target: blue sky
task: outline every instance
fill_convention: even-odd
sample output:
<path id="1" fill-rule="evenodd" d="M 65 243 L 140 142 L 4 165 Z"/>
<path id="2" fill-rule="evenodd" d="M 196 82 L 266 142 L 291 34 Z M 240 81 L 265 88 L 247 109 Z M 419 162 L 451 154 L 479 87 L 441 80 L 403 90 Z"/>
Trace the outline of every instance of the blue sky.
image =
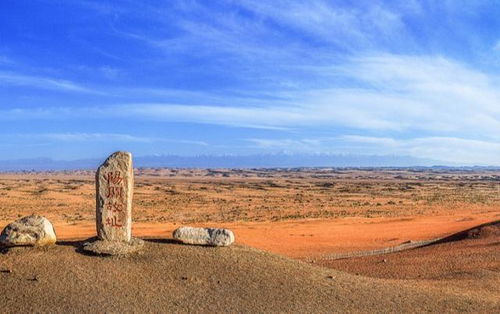
<path id="1" fill-rule="evenodd" d="M 134 1 L 2 0 L 0 7 L 0 159 L 47 157 L 62 159 L 101 157 L 117 149 L 129 150 L 138 155 L 169 154 L 187 155 L 208 154 L 309 153 L 333 153 L 406 155 L 441 160 L 451 163 L 500 165 L 500 1 L 330 1 L 322 0 L 300 1 L 229 1 Z"/>

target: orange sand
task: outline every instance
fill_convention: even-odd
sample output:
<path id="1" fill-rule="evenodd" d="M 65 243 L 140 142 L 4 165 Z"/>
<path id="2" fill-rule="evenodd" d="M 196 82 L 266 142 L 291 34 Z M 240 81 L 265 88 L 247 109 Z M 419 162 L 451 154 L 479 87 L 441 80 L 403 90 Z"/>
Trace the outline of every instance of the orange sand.
<path id="1" fill-rule="evenodd" d="M 170 238 L 173 230 L 182 225 L 226 227 L 235 231 L 237 243 L 296 258 L 333 253 L 375 249 L 396 245 L 409 240 L 423 240 L 447 235 L 485 222 L 498 220 L 500 216 L 500 171 L 441 171 L 428 170 L 422 171 L 381 169 L 375 170 L 335 169 L 269 170 L 137 169 L 133 206 L 134 234 L 139 237 L 153 237 Z M 73 172 L 0 174 L 0 227 L 23 216 L 34 214 L 46 216 L 55 226 L 59 239 L 84 239 L 95 235 L 95 189 L 93 171 Z"/>
<path id="2" fill-rule="evenodd" d="M 333 253 L 375 249 L 396 245 L 409 240 L 421 240 L 434 238 L 454 233 L 480 224 L 498 219 L 499 213 L 488 213 L 472 216 L 464 213 L 457 215 L 447 216 L 391 218 L 342 218 L 326 220 L 303 220 L 268 222 L 212 223 L 192 224 L 196 226 L 215 226 L 229 228 L 235 232 L 237 243 L 296 258 L 302 258 L 329 253 Z M 62 240 L 77 239 L 84 239 L 95 235 L 95 225 L 91 223 L 70 224 L 63 222 L 54 222 L 58 238 Z M 172 231 L 181 225 L 169 223 L 151 223 L 139 222 L 133 224 L 133 235 L 140 237 L 148 237 L 171 238 Z M 8 222 L 1 222 L 2 227 Z"/>

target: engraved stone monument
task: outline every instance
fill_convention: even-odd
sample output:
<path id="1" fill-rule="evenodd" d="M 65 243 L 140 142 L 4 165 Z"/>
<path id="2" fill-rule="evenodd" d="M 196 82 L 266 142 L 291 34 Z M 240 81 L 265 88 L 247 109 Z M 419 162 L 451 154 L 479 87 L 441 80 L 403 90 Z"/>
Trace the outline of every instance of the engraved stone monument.
<path id="1" fill-rule="evenodd" d="M 131 225 L 132 221 L 131 216 L 134 178 L 132 162 L 132 155 L 127 152 L 116 152 L 109 157 L 98 169 L 96 175 L 96 226 L 98 239 L 112 241 L 122 241 L 129 242 L 131 239 Z"/>
<path id="2" fill-rule="evenodd" d="M 143 241 L 132 237 L 131 233 L 132 221 L 132 204 L 134 177 L 131 153 L 119 151 L 112 154 L 106 160 L 98 169 L 96 173 L 96 223 L 97 237 L 88 242 L 83 245 L 83 250 L 89 252 L 102 255 L 120 255 L 129 253 L 139 250 L 143 245 Z"/>

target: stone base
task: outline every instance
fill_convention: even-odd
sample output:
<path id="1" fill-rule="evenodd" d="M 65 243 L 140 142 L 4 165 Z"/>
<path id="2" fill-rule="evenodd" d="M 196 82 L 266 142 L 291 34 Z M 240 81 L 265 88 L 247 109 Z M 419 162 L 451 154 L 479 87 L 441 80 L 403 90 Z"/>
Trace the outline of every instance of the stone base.
<path id="1" fill-rule="evenodd" d="M 86 242 L 82 245 L 81 250 L 84 252 L 95 255 L 110 256 L 122 255 L 126 255 L 140 251 L 144 245 L 144 241 L 140 239 L 136 238 L 132 238 L 130 242 L 114 241 L 109 241 L 101 240 L 97 238 L 93 238 Z"/>

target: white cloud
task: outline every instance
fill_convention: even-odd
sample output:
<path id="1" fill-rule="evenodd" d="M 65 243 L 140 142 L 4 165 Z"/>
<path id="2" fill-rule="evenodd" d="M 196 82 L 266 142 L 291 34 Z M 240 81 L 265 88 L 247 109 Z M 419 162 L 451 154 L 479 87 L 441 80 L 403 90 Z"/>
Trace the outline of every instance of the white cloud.
<path id="1" fill-rule="evenodd" d="M 366 3 L 359 7 L 354 6 L 344 7 L 320 0 L 304 1 L 287 1 L 279 0 L 270 2 L 262 1 L 245 0 L 237 2 L 243 7 L 252 11 L 264 20 L 271 20 L 276 23 L 306 34 L 311 37 L 351 51 L 364 47 L 372 47 L 375 42 L 382 42 L 389 38 L 393 39 L 406 31 L 400 15 L 394 10 L 389 9 L 375 3 Z"/>
<path id="2" fill-rule="evenodd" d="M 295 152 L 320 152 L 325 149 L 323 148 L 327 141 L 325 138 L 313 139 L 306 138 L 302 139 L 271 139 L 255 138 L 245 139 L 254 145 L 258 148 L 274 150 L 283 150 Z"/>
<path id="3" fill-rule="evenodd" d="M 365 145 L 367 150 L 374 150 L 385 153 L 411 155 L 412 156 L 469 165 L 473 164 L 494 165 L 500 165 L 500 142 L 450 137 L 424 137 L 405 139 L 384 138 L 360 136 L 343 136 L 340 140 L 353 143 L 361 143 Z"/>
<path id="4" fill-rule="evenodd" d="M 294 91 L 281 90 L 275 92 L 281 101 L 261 98 L 260 105 L 246 105 L 243 98 L 238 100 L 238 106 L 146 104 L 129 106 L 127 110 L 132 111 L 138 115 L 158 119 L 167 119 L 231 125 L 288 128 L 322 126 L 339 127 L 343 126 L 365 130 L 427 131 L 436 133 L 477 134 L 488 137 L 495 136 L 500 133 L 500 93 L 497 89 L 499 78 L 469 68 L 458 63 L 441 57 L 422 57 L 385 55 L 359 57 L 344 65 L 321 70 L 325 81 L 340 77 L 356 81 L 357 88 L 341 88 L 335 87 Z"/>
<path id="5" fill-rule="evenodd" d="M 493 50 L 497 51 L 495 52 L 500 52 L 500 40 L 498 41 L 497 41 L 493 48 Z"/>
<path id="6" fill-rule="evenodd" d="M 99 141 L 111 141 L 134 142 L 150 143 L 153 142 L 153 138 L 143 137 L 139 137 L 126 134 L 106 133 L 47 133 L 35 135 L 31 134 L 25 135 L 20 135 L 23 137 L 35 138 L 69 142 Z"/>
<path id="7" fill-rule="evenodd" d="M 390 55 L 385 54 L 356 58 L 344 65 L 320 70 L 325 81 L 341 78 L 353 81 L 357 88 L 341 88 L 337 87 L 303 90 L 278 90 L 274 92 L 275 98 L 257 93 L 255 97 L 241 96 L 220 97 L 207 93 L 205 97 L 215 104 L 203 104 L 204 93 L 194 93 L 196 103 L 189 103 L 184 105 L 167 103 L 144 103 L 110 106 L 98 106 L 71 108 L 65 107 L 42 107 L 31 109 L 6 109 L 1 112 L 0 119 L 6 120 L 43 118 L 82 117 L 93 119 L 117 117 L 131 117 L 149 120 L 191 122 L 244 127 L 287 129 L 307 127 L 346 127 L 368 131 L 374 130 L 399 131 L 424 131 L 461 137 L 480 136 L 485 138 L 497 137 L 500 132 L 500 91 L 496 90 L 500 82 L 498 78 L 472 69 L 442 57 L 423 57 Z M 184 98 L 188 101 L 189 92 Z M 167 91 L 172 95 L 176 91 Z"/>
<path id="8" fill-rule="evenodd" d="M 350 142 L 360 143 L 374 145 L 381 145 L 385 147 L 395 147 L 399 145 L 398 141 L 392 138 L 388 137 L 372 137 L 368 136 L 350 135 L 346 135 L 338 137 L 339 140 Z"/>
<path id="9" fill-rule="evenodd" d="M 220 67 L 220 61 L 233 68 L 243 68 L 245 72 L 257 72 L 264 66 L 259 77 L 270 76 L 266 81 L 273 82 L 279 70 L 286 71 L 288 67 L 298 64 L 316 64 L 320 62 L 335 62 L 345 52 L 356 53 L 368 49 L 372 51 L 399 41 L 412 42 L 412 34 L 407 31 L 399 11 L 406 11 L 400 8 L 392 9 L 379 3 L 367 2 L 360 6 L 356 4 L 345 6 L 322 0 L 300 1 L 228 1 L 219 4 L 224 10 L 200 1 L 181 2 L 169 5 L 169 9 L 156 5 L 140 9 L 148 18 L 159 26 L 154 32 L 145 32 L 141 29 L 112 23 L 114 34 L 137 42 L 141 42 L 160 49 L 168 56 L 187 53 L 192 56 L 208 58 L 215 64 L 210 71 L 229 71 L 226 67 Z M 180 30 L 174 34 L 168 31 L 173 27 Z M 152 62 L 163 63 L 165 57 Z M 284 81 L 284 77 L 280 75 L 279 80 Z"/>
<path id="10" fill-rule="evenodd" d="M 23 75 L 7 72 L 0 71 L 0 83 L 7 85 L 22 86 L 26 86 L 43 89 L 63 91 L 77 92 L 84 93 L 100 93 L 90 89 L 73 82 L 67 80 L 63 80 L 45 77 Z"/>
<path id="11" fill-rule="evenodd" d="M 387 54 L 356 56 L 346 63 L 329 67 L 310 68 L 320 79 L 321 88 L 309 89 L 280 89 L 273 92 L 268 91 L 258 92 L 253 96 L 251 91 L 235 93 L 231 96 L 198 92 L 193 94 L 167 89 L 165 96 L 180 95 L 187 104 L 163 103 L 143 103 L 78 107 L 49 107 L 0 109 L 0 120 L 61 119 L 102 119 L 121 118 L 142 120 L 201 123 L 239 127 L 290 130 L 318 128 L 336 130 L 340 128 L 350 128 L 365 136 L 361 138 L 344 138 L 345 142 L 363 144 L 373 150 L 376 145 L 368 141 L 374 141 L 386 150 L 396 153 L 406 153 L 421 157 L 460 162 L 475 161 L 494 164 L 498 151 L 500 128 L 500 93 L 497 89 L 500 80 L 496 76 L 476 70 L 455 61 L 439 56 L 406 56 Z M 319 147 L 313 142 L 295 139 L 290 142 L 281 142 L 281 146 Z M 351 87 L 336 87 L 337 80 L 349 80 Z M 254 145 L 271 146 L 279 143 L 253 140 Z M 390 137 L 370 137 L 369 134 L 391 134 Z M 401 134 L 412 137 L 402 145 Z M 162 95 L 162 90 L 151 90 Z M 204 99 L 211 104 L 203 104 Z"/>
<path id="12" fill-rule="evenodd" d="M 189 144 L 207 146 L 208 144 L 203 141 L 197 141 L 177 139 L 172 139 L 157 137 L 148 137 L 117 133 L 43 133 L 41 134 L 21 134 L 13 135 L 19 138 L 32 139 L 66 142 L 100 142 L 104 141 L 109 142 L 143 143 L 174 143 Z"/>
<path id="13" fill-rule="evenodd" d="M 331 153 L 335 154 L 342 153 L 373 155 L 393 155 L 408 156 L 464 165 L 500 165 L 500 142 L 450 137 L 422 137 L 402 139 L 387 137 L 362 136 L 358 135 L 344 135 L 335 137 L 304 138 L 294 139 L 287 138 L 283 139 L 263 139 L 255 138 L 247 140 L 259 148 L 274 152 L 279 151 L 284 151 L 306 153 Z"/>

